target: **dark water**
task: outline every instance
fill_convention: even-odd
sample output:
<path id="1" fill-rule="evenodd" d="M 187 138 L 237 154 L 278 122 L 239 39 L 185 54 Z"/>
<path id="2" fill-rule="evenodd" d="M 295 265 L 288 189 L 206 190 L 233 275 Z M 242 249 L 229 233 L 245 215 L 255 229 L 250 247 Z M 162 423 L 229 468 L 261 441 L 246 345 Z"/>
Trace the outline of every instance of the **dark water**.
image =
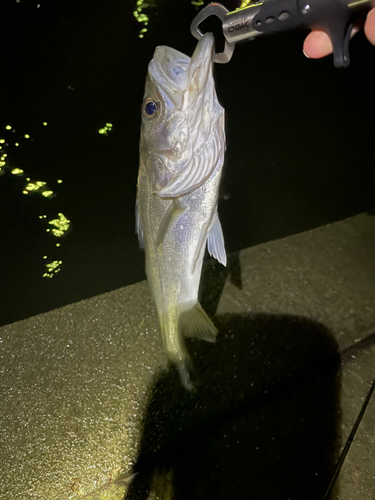
<path id="1" fill-rule="evenodd" d="M 196 42 L 189 33 L 189 25 L 197 10 L 189 1 L 153 0 L 140 11 L 149 18 L 147 27 L 133 16 L 137 2 L 118 0 L 19 0 L 2 0 L 0 7 L 1 72 L 0 135 L 4 165 L 0 179 L 0 324 L 5 324 L 144 279 L 143 254 L 139 251 L 134 231 L 134 208 L 140 117 L 139 112 L 147 66 L 156 45 L 166 44 L 191 55 Z M 374 108 L 372 73 L 375 51 L 359 34 L 351 43 L 352 65 L 346 70 L 334 70 L 331 59 L 318 62 L 306 60 L 301 53 L 303 32 L 260 39 L 237 47 L 231 64 L 215 67 L 218 96 L 227 113 L 227 160 L 221 192 L 220 213 L 228 252 L 308 229 L 374 208 L 375 169 L 373 163 L 373 132 L 370 126 Z M 62 227 L 64 237 L 55 237 L 52 232 L 65 218 L 71 222 Z M 36 193 L 24 194 L 36 181 L 45 182 Z M 107 123 L 112 124 L 107 135 L 97 133 Z M 236 7 L 238 2 L 222 2 L 230 8 Z"/>

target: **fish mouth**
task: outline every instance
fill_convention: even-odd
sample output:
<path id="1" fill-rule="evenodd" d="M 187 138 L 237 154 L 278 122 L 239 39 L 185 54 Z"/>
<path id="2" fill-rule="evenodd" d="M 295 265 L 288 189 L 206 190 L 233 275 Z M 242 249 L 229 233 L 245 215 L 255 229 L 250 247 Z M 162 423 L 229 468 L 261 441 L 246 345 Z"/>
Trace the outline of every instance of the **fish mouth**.
<path id="1" fill-rule="evenodd" d="M 153 59 L 150 64 L 149 70 L 152 77 L 163 87 L 177 91 L 181 91 L 188 90 L 192 77 L 201 85 L 205 82 L 212 67 L 212 56 L 214 44 L 214 37 L 212 33 L 206 33 L 198 42 L 193 54 L 191 58 L 180 52 L 172 48 L 165 46 L 159 46 L 155 51 Z"/>
<path id="2" fill-rule="evenodd" d="M 173 88 L 176 87 L 180 87 L 189 66 L 190 58 L 184 54 L 170 47 L 164 46 L 160 46 L 156 48 L 153 59 L 150 64 L 150 74 L 159 84 L 163 84 Z"/>

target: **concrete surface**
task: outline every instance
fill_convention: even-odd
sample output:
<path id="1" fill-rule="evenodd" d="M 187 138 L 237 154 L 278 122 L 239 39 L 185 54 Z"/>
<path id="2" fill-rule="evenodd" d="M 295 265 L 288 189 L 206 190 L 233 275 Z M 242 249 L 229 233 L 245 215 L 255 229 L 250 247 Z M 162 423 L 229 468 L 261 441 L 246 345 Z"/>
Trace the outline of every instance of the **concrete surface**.
<path id="1" fill-rule="evenodd" d="M 4 498 L 50 500 L 89 498 L 93 500 L 110 499 L 132 498 L 132 488 L 143 479 L 145 470 L 154 496 L 171 497 L 170 483 L 183 485 L 181 470 L 188 471 L 187 463 L 171 463 L 174 451 L 159 455 L 183 436 L 189 436 L 187 456 L 225 457 L 223 450 L 230 449 L 230 460 L 222 464 L 227 477 L 241 481 L 228 466 L 253 448 L 247 459 L 254 482 L 274 454 L 272 475 L 278 467 L 283 473 L 272 487 L 265 478 L 252 485 L 259 498 L 273 499 L 281 487 L 287 492 L 297 473 L 302 479 L 303 487 L 317 494 L 323 492 L 363 401 L 370 379 L 373 355 L 372 346 L 360 350 L 361 342 L 375 331 L 375 218 L 369 215 L 362 215 L 311 231 L 248 249 L 230 257 L 227 271 L 213 261 L 208 261 L 203 274 L 202 303 L 208 312 L 215 314 L 220 334 L 215 346 L 191 341 L 190 348 L 200 385 L 194 395 L 185 394 L 175 373 L 167 371 L 159 337 L 154 307 L 145 281 L 0 328 L 0 380 L 2 396 L 0 402 L 0 490 Z M 372 425 L 373 401 L 366 413 L 366 427 L 358 429 L 368 437 Z M 209 438 L 221 453 L 199 449 Z M 192 468 L 190 480 L 204 490 L 206 486 Z M 132 466 L 136 461 L 140 474 L 130 478 Z M 337 360 L 338 351 L 347 356 L 343 367 Z M 287 464 L 292 476 L 288 479 L 282 463 Z M 342 496 L 345 478 L 340 476 L 340 492 Z M 360 362 L 354 362 L 357 350 L 361 351 Z M 242 438 L 242 452 L 235 448 Z M 369 442 L 369 453 L 373 453 L 373 443 Z"/>
<path id="2" fill-rule="evenodd" d="M 0 436 L 1 490 L 6 498 L 29 499 L 54 499 L 79 498 L 80 494 L 94 490 L 122 472 L 128 470 L 136 452 L 144 403 L 150 378 L 164 362 L 147 285 L 145 282 L 1 328 L 1 431 Z"/>
<path id="3" fill-rule="evenodd" d="M 230 280 L 226 281 L 223 291 L 224 300 L 219 303 L 217 313 L 265 312 L 275 314 L 293 314 L 320 321 L 333 332 L 341 350 L 366 337 L 375 331 L 375 217 L 364 214 L 300 234 L 241 251 L 239 258 L 242 277 L 243 289 L 239 290 Z M 211 280 L 206 280 L 208 288 Z"/>
<path id="4" fill-rule="evenodd" d="M 373 499 L 375 495 L 375 398 L 372 397 L 362 421 L 356 437 L 353 442 L 340 474 L 338 482 L 339 484 L 339 493 L 338 497 L 340 500 Z"/>
<path id="5" fill-rule="evenodd" d="M 333 498 L 344 500 L 370 499 L 375 498 L 375 397 L 372 395 L 361 422 L 343 462 L 335 485 Z M 350 354 L 350 358 L 344 364 L 341 391 L 341 405 L 343 409 L 342 420 L 342 444 L 344 445 L 365 402 L 375 378 L 375 343 Z"/>
<path id="6" fill-rule="evenodd" d="M 340 396 L 341 406 L 345 411 L 343 411 L 341 421 L 341 429 L 342 449 L 349 435 L 365 401 L 375 377 L 375 337 L 370 345 L 366 345 L 362 348 L 359 344 L 357 349 L 350 350 L 347 355 L 343 355 L 342 365 L 341 388 Z M 375 437 L 375 425 L 372 431 Z M 375 447 L 372 452 L 375 453 Z"/>

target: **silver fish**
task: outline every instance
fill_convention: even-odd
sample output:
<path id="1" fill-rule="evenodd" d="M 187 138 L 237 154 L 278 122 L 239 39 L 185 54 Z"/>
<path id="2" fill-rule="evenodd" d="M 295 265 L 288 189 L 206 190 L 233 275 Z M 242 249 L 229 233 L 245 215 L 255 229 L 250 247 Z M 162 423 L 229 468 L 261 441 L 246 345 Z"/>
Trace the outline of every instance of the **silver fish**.
<path id="1" fill-rule="evenodd" d="M 146 251 L 146 272 L 157 310 L 164 349 L 168 357 L 178 368 L 183 385 L 190 390 L 192 386 L 189 372 L 190 360 L 184 341 L 185 336 L 195 337 L 214 342 L 218 331 L 198 302 L 198 292 L 203 259 L 207 242 L 208 253 L 226 266 L 226 255 L 222 230 L 217 211 L 218 191 L 225 150 L 224 111 L 217 99 L 214 85 L 212 55 L 214 43 L 213 35 L 209 33 L 201 38 L 191 58 L 171 48 L 164 46 L 157 47 L 153 58 L 149 64 L 142 110 L 140 149 L 140 161 L 137 187 L 136 226 L 140 244 Z"/>

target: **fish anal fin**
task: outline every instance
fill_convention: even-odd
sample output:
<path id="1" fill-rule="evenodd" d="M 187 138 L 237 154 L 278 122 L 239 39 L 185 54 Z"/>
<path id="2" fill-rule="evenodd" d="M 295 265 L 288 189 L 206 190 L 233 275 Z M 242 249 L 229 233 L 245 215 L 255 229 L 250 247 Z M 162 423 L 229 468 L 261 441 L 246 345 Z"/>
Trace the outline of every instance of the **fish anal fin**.
<path id="1" fill-rule="evenodd" d="M 168 208 L 160 224 L 157 235 L 155 243 L 157 248 L 162 243 L 168 230 L 176 219 L 186 208 L 179 200 L 174 200 Z"/>
<path id="2" fill-rule="evenodd" d="M 224 238 L 222 229 L 220 221 L 217 213 L 216 213 L 214 222 L 209 232 L 207 240 L 207 249 L 210 255 L 214 258 L 220 263 L 225 267 L 227 263 L 227 258 L 225 249 Z"/>
<path id="3" fill-rule="evenodd" d="M 197 302 L 193 308 L 181 314 L 180 321 L 182 334 L 187 337 L 192 337 L 211 342 L 216 342 L 217 329 L 200 304 Z"/>

